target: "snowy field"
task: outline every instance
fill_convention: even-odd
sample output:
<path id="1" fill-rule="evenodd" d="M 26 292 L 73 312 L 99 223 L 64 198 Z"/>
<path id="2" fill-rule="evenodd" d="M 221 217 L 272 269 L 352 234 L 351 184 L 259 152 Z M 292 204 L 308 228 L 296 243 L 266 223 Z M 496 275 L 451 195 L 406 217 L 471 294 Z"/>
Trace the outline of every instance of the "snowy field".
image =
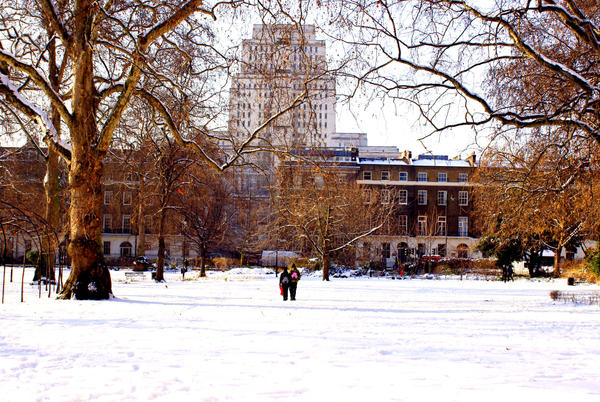
<path id="1" fill-rule="evenodd" d="M 298 301 L 282 302 L 275 277 L 257 270 L 253 275 L 243 271 L 211 275 L 208 279 L 182 281 L 180 275 L 167 274 L 167 284 L 157 284 L 147 278 L 128 283 L 122 271 L 112 273 L 115 299 L 108 301 L 60 301 L 44 296 L 38 299 L 38 288 L 25 284 L 25 303 L 20 303 L 20 283 L 6 283 L 5 304 L 0 306 L 0 401 L 158 400 L 163 401 L 433 401 L 600 401 L 600 307 L 557 303 L 549 298 L 549 290 L 568 290 L 565 282 L 535 282 L 522 280 L 506 284 L 500 282 L 444 280 L 338 279 L 326 284 L 315 278 L 303 278 L 298 287 Z M 577 286 L 575 290 L 599 290 L 594 286 Z"/>

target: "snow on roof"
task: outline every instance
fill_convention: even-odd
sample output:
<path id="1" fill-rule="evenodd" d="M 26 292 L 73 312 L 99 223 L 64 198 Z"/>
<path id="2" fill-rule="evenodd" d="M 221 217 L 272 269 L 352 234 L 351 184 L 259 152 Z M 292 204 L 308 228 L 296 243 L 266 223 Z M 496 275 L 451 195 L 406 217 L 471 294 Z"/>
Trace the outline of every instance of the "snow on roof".
<path id="1" fill-rule="evenodd" d="M 553 251 L 549 250 L 543 250 L 542 255 L 542 257 L 554 257 L 555 255 L 555 253 Z"/>
<path id="2" fill-rule="evenodd" d="M 370 165 L 402 165 L 404 166 L 409 165 L 405 160 L 395 159 L 367 159 L 361 158 L 360 157 L 359 164 Z"/>
<path id="3" fill-rule="evenodd" d="M 417 166 L 425 166 L 423 167 L 429 166 L 452 167 L 470 167 L 470 165 L 467 161 L 461 160 L 430 160 L 416 159 L 418 160 L 412 159 L 412 165 Z"/>

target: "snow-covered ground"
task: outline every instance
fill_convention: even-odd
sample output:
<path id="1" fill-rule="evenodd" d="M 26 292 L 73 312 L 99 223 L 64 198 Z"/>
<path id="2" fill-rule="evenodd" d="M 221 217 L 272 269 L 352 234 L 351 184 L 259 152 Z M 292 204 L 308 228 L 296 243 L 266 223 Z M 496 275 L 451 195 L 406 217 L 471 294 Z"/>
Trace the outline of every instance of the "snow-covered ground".
<path id="1" fill-rule="evenodd" d="M 549 298 L 550 289 L 567 290 L 565 281 L 549 282 L 516 281 L 512 283 L 447 280 L 338 279 L 325 283 L 315 278 L 302 278 L 296 302 L 281 300 L 276 279 L 269 271 L 237 271 L 212 275 L 208 279 L 183 281 L 176 273 L 167 274 L 167 284 L 157 284 L 147 278 L 127 283 L 122 271 L 112 273 L 115 299 L 108 301 L 61 301 L 38 295 L 37 287 L 25 285 L 25 303 L 20 303 L 20 282 L 6 283 L 5 304 L 0 306 L 0 401 L 60 400 L 99 400 L 248 401 L 286 400 L 295 401 L 600 401 L 600 307 L 557 303 Z M 591 286 L 577 286 L 568 290 L 599 289 Z"/>

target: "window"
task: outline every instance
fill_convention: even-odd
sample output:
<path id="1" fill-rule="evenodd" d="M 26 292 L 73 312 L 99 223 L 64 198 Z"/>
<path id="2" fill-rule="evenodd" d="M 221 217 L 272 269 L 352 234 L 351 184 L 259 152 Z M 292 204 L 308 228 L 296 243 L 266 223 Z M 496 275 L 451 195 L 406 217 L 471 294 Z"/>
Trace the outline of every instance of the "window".
<path id="1" fill-rule="evenodd" d="M 371 171 L 364 171 L 363 174 L 363 180 L 372 180 L 372 175 Z"/>
<path id="2" fill-rule="evenodd" d="M 466 191 L 459 191 L 458 198 L 459 202 L 459 206 L 467 206 L 468 204 L 468 192 Z"/>
<path id="3" fill-rule="evenodd" d="M 461 237 L 467 237 L 468 235 L 468 217 L 459 217 L 458 220 L 458 235 Z"/>
<path id="4" fill-rule="evenodd" d="M 458 181 L 461 182 L 467 182 L 468 180 L 468 174 L 466 173 L 459 173 L 458 176 Z"/>
<path id="5" fill-rule="evenodd" d="M 120 244 L 120 256 L 123 257 L 128 257 L 132 256 L 132 247 L 131 243 L 127 242 L 124 242 Z"/>
<path id="6" fill-rule="evenodd" d="M 408 179 L 408 177 L 407 172 L 399 172 L 399 181 L 407 181 Z"/>
<path id="7" fill-rule="evenodd" d="M 383 189 L 381 193 L 382 204 L 389 204 L 390 202 L 390 190 L 388 189 Z"/>
<path id="8" fill-rule="evenodd" d="M 419 172 L 418 175 L 418 179 L 416 179 L 420 182 L 426 182 L 427 180 L 427 173 L 425 172 Z"/>
<path id="9" fill-rule="evenodd" d="M 447 182 L 447 174 L 444 172 L 439 172 L 438 175 L 438 182 Z"/>
<path id="10" fill-rule="evenodd" d="M 112 216 L 109 214 L 105 214 L 103 218 L 103 232 L 110 233 L 112 228 Z"/>
<path id="11" fill-rule="evenodd" d="M 445 206 L 447 203 L 447 191 L 438 191 L 437 194 L 437 205 L 441 206 Z"/>
<path id="12" fill-rule="evenodd" d="M 323 176 L 319 175 L 318 175 L 314 177 L 315 186 L 318 188 L 323 188 L 324 184 L 324 180 Z"/>
<path id="13" fill-rule="evenodd" d="M 407 205 L 408 197 L 408 191 L 406 190 L 400 190 L 398 200 L 399 198 L 399 204 L 402 205 Z"/>
<path id="14" fill-rule="evenodd" d="M 465 244 L 459 244 L 457 247 L 457 257 L 460 258 L 468 258 L 468 254 L 469 250 L 468 246 Z"/>
<path id="15" fill-rule="evenodd" d="M 369 188 L 364 190 L 364 202 L 365 204 L 369 204 L 371 203 L 372 193 L 371 189 Z"/>
<path id="16" fill-rule="evenodd" d="M 131 231 L 131 219 L 130 215 L 123 215 L 122 220 L 122 227 L 123 233 L 130 233 Z"/>
<path id="17" fill-rule="evenodd" d="M 110 255 L 111 251 L 111 242 L 109 241 L 104 241 L 103 244 L 103 254 L 106 255 Z"/>
<path id="18" fill-rule="evenodd" d="M 437 247 L 437 253 L 442 257 L 446 257 L 447 254 L 446 249 L 446 245 L 444 244 L 438 244 Z"/>
<path id="19" fill-rule="evenodd" d="M 417 235 L 420 236 L 426 236 L 427 234 L 427 217 L 425 216 L 418 216 Z"/>
<path id="20" fill-rule="evenodd" d="M 389 171 L 382 171 L 381 174 L 381 180 L 389 180 Z"/>
<path id="21" fill-rule="evenodd" d="M 437 234 L 440 236 L 445 236 L 446 234 L 446 216 L 438 216 L 437 225 Z"/>
<path id="22" fill-rule="evenodd" d="M 399 218 L 399 233 L 402 235 L 406 235 L 408 232 L 408 216 L 406 215 L 400 215 Z"/>
<path id="23" fill-rule="evenodd" d="M 123 205 L 131 205 L 132 197 L 132 193 L 128 191 L 127 191 L 123 193 Z"/>
<path id="24" fill-rule="evenodd" d="M 418 190 L 418 194 L 417 198 L 418 200 L 418 205 L 427 205 L 427 190 Z"/>
<path id="25" fill-rule="evenodd" d="M 104 194 L 104 205 L 110 205 L 110 204 L 112 200 L 112 195 L 113 195 L 112 191 L 105 191 Z"/>
<path id="26" fill-rule="evenodd" d="M 390 243 L 383 243 L 382 246 L 382 257 L 385 259 L 391 258 L 391 250 Z"/>

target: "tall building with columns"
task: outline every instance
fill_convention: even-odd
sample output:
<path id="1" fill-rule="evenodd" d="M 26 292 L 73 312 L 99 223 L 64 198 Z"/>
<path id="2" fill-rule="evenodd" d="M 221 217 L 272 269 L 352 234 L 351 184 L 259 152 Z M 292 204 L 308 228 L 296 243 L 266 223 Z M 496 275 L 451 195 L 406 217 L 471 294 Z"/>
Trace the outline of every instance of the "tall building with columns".
<path id="1" fill-rule="evenodd" d="M 311 25 L 301 27 L 301 33 L 295 25 L 254 25 L 251 39 L 245 39 L 242 43 L 242 60 L 239 73 L 233 76 L 230 94 L 229 134 L 241 141 L 272 118 L 274 118 L 260 133 L 258 137 L 273 146 L 284 149 L 290 149 L 309 146 L 329 146 L 336 129 L 336 86 L 335 79 L 328 71 L 326 58 L 327 50 L 325 41 L 316 39 L 315 27 Z"/>

